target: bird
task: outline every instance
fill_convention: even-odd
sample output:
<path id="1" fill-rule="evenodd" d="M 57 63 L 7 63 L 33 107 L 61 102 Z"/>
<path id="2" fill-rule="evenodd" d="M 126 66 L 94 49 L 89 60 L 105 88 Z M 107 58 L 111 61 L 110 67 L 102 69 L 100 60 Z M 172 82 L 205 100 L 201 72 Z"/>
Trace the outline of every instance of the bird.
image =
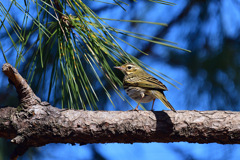
<path id="1" fill-rule="evenodd" d="M 137 102 L 137 106 L 134 110 L 138 111 L 138 107 L 140 103 L 148 103 L 152 101 L 153 101 L 151 110 L 153 111 L 153 110 L 155 99 L 160 99 L 163 104 L 168 108 L 175 112 L 177 111 L 173 108 L 173 107 L 168 101 L 166 97 L 163 92 L 168 90 L 166 86 L 156 78 L 149 74 L 139 66 L 137 64 L 131 63 L 127 63 L 120 66 L 113 67 L 122 71 L 124 75 L 123 82 L 123 87 L 126 92 L 128 96 Z"/>

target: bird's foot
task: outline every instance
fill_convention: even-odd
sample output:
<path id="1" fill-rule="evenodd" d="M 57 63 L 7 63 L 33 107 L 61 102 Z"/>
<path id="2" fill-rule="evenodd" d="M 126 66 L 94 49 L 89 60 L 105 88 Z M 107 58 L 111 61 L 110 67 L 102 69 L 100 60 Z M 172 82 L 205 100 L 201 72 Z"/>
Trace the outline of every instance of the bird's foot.
<path id="1" fill-rule="evenodd" d="M 136 108 L 134 109 L 128 110 L 131 111 L 140 111 Z"/>
<path id="2" fill-rule="evenodd" d="M 134 108 L 136 109 L 133 109 L 133 111 L 139 111 L 138 108 Z"/>

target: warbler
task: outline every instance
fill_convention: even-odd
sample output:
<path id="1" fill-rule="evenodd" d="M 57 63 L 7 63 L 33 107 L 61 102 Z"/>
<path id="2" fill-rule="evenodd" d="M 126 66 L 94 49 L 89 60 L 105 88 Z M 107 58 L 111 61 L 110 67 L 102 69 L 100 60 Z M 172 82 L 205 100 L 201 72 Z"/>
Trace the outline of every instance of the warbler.
<path id="1" fill-rule="evenodd" d="M 163 104 L 168 108 L 175 112 L 177 112 L 175 110 L 166 98 L 163 92 L 168 90 L 166 86 L 161 82 L 149 74 L 145 71 L 139 66 L 135 64 L 131 63 L 127 63 L 121 66 L 117 66 L 113 67 L 116 68 L 120 70 L 124 73 L 123 86 L 128 96 L 137 102 L 137 107 L 133 110 L 138 110 L 138 107 L 140 103 L 147 103 L 153 101 L 152 106 L 152 110 L 153 110 L 155 99 L 160 99 Z"/>

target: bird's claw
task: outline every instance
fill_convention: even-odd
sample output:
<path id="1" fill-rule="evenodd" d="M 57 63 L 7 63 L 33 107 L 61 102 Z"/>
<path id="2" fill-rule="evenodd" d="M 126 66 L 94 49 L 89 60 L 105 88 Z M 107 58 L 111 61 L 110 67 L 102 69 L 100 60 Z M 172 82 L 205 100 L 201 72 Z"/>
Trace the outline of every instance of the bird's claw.
<path id="1" fill-rule="evenodd" d="M 139 111 L 139 110 L 135 108 L 136 109 L 132 109 L 128 111 Z"/>
<path id="2" fill-rule="evenodd" d="M 134 109 L 132 110 L 134 111 L 140 111 L 136 108 Z"/>

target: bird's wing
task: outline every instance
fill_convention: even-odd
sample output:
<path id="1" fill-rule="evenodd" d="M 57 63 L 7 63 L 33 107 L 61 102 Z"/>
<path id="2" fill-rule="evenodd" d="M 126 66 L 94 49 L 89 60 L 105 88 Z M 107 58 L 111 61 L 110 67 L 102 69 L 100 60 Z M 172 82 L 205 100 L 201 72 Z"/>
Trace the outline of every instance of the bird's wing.
<path id="1" fill-rule="evenodd" d="M 161 90 L 167 91 L 168 90 L 166 86 L 161 82 L 157 79 L 153 77 L 150 75 L 148 76 L 136 77 L 132 77 L 128 79 L 125 79 L 124 85 L 131 86 L 140 87 L 148 89 L 152 89 Z M 135 80 L 132 80 L 133 79 Z"/>

